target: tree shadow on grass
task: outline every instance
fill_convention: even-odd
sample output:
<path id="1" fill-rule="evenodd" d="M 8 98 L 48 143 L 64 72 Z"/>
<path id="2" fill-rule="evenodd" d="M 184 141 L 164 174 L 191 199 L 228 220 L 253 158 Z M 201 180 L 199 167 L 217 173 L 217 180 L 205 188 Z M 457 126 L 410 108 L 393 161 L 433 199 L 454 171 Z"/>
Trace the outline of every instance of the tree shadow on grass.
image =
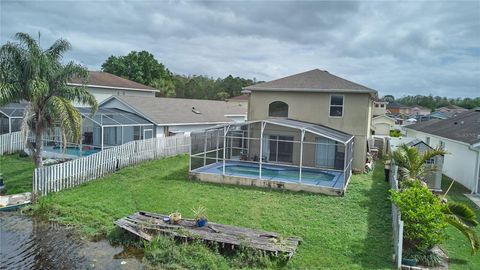
<path id="1" fill-rule="evenodd" d="M 391 204 L 389 197 L 389 186 L 384 177 L 384 170 L 383 163 L 378 161 L 370 177 L 373 178 L 371 186 L 366 189 L 358 191 L 367 199 L 358 203 L 367 210 L 367 221 L 368 227 L 367 236 L 362 244 L 358 244 L 356 251 L 357 255 L 352 258 L 364 268 L 371 269 L 391 268 L 393 266 L 392 261 L 393 248 L 392 243 Z"/>

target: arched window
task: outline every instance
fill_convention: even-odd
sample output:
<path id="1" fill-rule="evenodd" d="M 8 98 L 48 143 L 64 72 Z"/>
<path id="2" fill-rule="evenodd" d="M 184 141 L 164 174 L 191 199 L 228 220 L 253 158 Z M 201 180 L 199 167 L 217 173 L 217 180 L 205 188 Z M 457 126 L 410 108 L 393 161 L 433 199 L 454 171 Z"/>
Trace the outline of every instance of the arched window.
<path id="1" fill-rule="evenodd" d="M 269 117 L 288 117 L 288 104 L 284 102 L 280 101 L 276 101 L 269 104 Z"/>

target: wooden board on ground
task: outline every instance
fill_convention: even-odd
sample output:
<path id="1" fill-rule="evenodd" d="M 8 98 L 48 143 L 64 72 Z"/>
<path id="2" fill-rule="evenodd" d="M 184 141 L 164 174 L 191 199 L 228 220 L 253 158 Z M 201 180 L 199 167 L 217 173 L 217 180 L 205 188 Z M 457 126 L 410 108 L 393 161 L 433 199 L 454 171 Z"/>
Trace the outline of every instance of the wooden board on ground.
<path id="1" fill-rule="evenodd" d="M 194 219 L 183 219 L 177 224 L 171 224 L 163 221 L 169 216 L 141 211 L 120 219 L 114 222 L 118 226 L 148 241 L 150 241 L 158 235 L 167 235 L 188 240 L 198 239 L 207 242 L 213 242 L 218 244 L 223 247 L 229 246 L 233 249 L 240 246 L 244 246 L 272 253 L 276 255 L 280 254 L 284 254 L 291 258 L 294 254 L 301 239 L 297 237 L 289 237 L 283 238 L 278 233 L 219 224 L 209 222 L 205 227 L 197 227 Z"/>

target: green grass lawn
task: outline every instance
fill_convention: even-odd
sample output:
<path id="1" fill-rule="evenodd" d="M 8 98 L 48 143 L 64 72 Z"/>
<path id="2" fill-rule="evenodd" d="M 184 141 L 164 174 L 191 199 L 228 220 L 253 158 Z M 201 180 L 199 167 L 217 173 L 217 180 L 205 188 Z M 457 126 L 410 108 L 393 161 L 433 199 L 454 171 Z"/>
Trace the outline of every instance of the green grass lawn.
<path id="1" fill-rule="evenodd" d="M 65 224 L 77 226 L 82 232 L 92 236 L 97 235 L 109 236 L 114 230 L 113 221 L 139 210 L 143 210 L 167 214 L 177 210 L 185 217 L 192 217 L 191 209 L 201 205 L 207 207 L 209 219 L 214 222 L 261 229 L 278 232 L 285 236 L 292 235 L 300 236 L 304 240 L 293 259 L 288 263 L 286 267 L 297 269 L 339 268 L 344 269 L 388 269 L 392 267 L 391 228 L 391 209 L 388 197 L 388 186 L 383 179 L 383 169 L 379 166 L 374 173 L 353 176 L 346 197 L 339 197 L 226 185 L 218 185 L 187 180 L 188 172 L 188 160 L 185 155 L 171 158 L 149 162 L 141 165 L 124 169 L 116 173 L 99 180 L 93 181 L 80 187 L 50 195 L 41 199 L 35 208 L 35 212 Z"/>
<path id="2" fill-rule="evenodd" d="M 34 167 L 34 163 L 29 157 L 23 158 L 17 154 L 0 156 L 0 173 L 4 174 L 3 175 L 5 188 L 5 194 L 13 194 L 32 191 L 32 178 Z"/>
<path id="3" fill-rule="evenodd" d="M 480 254 L 478 254 L 471 256 L 469 244 L 463 234 L 451 226 L 448 226 L 447 231 L 449 238 L 442 246 L 448 254 L 450 258 L 450 269 L 480 269 Z M 461 202 L 466 204 L 472 208 L 476 213 L 478 221 L 480 222 L 480 208 L 462 194 L 471 193 L 466 188 L 456 182 L 447 195 L 447 199 L 450 201 Z M 445 176 L 442 181 L 442 187 L 444 191 L 446 191 L 452 180 Z M 480 226 L 477 226 L 476 231 L 480 237 Z"/>

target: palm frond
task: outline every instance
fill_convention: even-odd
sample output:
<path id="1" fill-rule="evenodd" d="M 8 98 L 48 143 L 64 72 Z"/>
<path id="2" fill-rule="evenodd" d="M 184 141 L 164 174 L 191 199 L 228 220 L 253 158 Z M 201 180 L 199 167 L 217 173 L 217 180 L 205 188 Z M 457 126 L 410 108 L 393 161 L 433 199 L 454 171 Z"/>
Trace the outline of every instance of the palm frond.
<path id="1" fill-rule="evenodd" d="M 25 45 L 28 50 L 32 53 L 37 55 L 41 54 L 41 50 L 39 46 L 37 41 L 30 36 L 30 35 L 26 33 L 19 32 L 15 34 L 15 39 L 17 39 L 21 44 Z"/>
<path id="2" fill-rule="evenodd" d="M 9 103 L 20 101 L 23 98 L 19 94 L 18 88 L 17 88 L 12 84 L 7 82 L 7 83 L 0 82 L 0 106 L 3 106 Z"/>
<path id="3" fill-rule="evenodd" d="M 469 240 L 472 254 L 473 256 L 480 248 L 480 242 L 476 233 L 473 229 L 464 224 L 459 218 L 453 215 L 446 215 L 446 220 L 448 223 L 456 228 Z"/>
<path id="4" fill-rule="evenodd" d="M 71 45 L 67 40 L 63 39 L 58 39 L 52 45 L 46 52 L 48 56 L 52 58 L 52 60 L 57 61 L 59 61 L 65 52 L 71 49 Z"/>
<path id="5" fill-rule="evenodd" d="M 73 105 L 70 100 L 64 98 L 59 96 L 52 96 L 47 102 L 48 114 L 55 115 L 56 121 L 67 138 L 75 142 L 79 141 L 80 134 L 81 116 L 77 109 Z"/>
<path id="6" fill-rule="evenodd" d="M 464 204 L 463 203 L 449 202 L 447 205 L 447 209 L 449 213 L 454 215 L 461 219 L 463 222 L 470 226 L 476 226 L 480 223 L 477 220 L 476 214 L 475 213 L 471 208 Z"/>
<path id="7" fill-rule="evenodd" d="M 91 113 L 92 115 L 96 112 L 98 108 L 98 104 L 95 97 L 84 87 L 64 87 L 58 94 L 58 96 L 62 97 L 71 101 L 87 105 L 89 105 L 91 109 Z"/>

